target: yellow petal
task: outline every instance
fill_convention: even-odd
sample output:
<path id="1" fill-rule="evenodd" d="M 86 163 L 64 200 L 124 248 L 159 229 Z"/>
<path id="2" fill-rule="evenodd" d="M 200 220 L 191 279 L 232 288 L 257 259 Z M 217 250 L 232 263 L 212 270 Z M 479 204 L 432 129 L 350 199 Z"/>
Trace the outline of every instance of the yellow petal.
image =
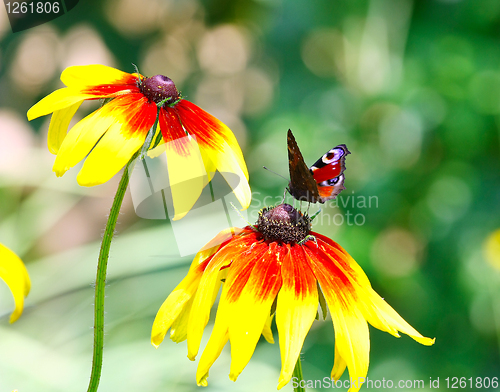
<path id="1" fill-rule="evenodd" d="M 254 351 L 270 312 L 271 307 L 281 286 L 280 265 L 287 252 L 287 248 L 279 246 L 275 243 L 271 243 L 265 253 L 261 254 L 257 248 L 249 251 L 244 257 L 242 256 L 231 265 L 220 302 L 221 305 L 226 304 L 230 315 L 228 329 L 231 346 L 231 364 L 229 378 L 235 381 L 241 372 L 248 363 Z M 249 277 L 245 283 L 245 275 Z"/>
<path id="2" fill-rule="evenodd" d="M 139 133 L 131 135 L 123 132 L 121 123 L 112 124 L 112 125 L 100 140 L 86 159 L 82 168 L 77 177 L 78 183 L 83 186 L 92 186 L 101 184 L 107 181 L 125 166 L 132 156 L 144 143 L 146 135 Z"/>
<path id="3" fill-rule="evenodd" d="M 106 105 L 87 116 L 72 127 L 62 142 L 53 166 L 53 170 L 57 176 L 61 176 L 72 167 L 85 158 L 102 136 L 115 121 L 116 123 L 116 118 L 110 113 L 109 109 L 112 103 Z"/>
<path id="4" fill-rule="evenodd" d="M 177 331 L 172 331 L 171 338 L 175 341 L 185 340 L 181 337 L 184 334 L 183 329 L 187 329 L 186 325 L 192 304 L 192 300 L 199 284 L 202 275 L 204 270 L 200 266 L 207 258 L 211 256 L 220 248 L 221 244 L 231 236 L 231 231 L 228 229 L 221 232 L 200 251 L 194 258 L 187 275 L 172 292 L 163 303 L 155 318 L 152 329 L 151 342 L 156 348 L 162 342 L 166 333 L 171 326 L 176 322 L 175 329 Z"/>
<path id="5" fill-rule="evenodd" d="M 273 333 L 271 328 L 273 317 L 274 319 L 274 314 L 273 314 L 269 316 L 268 317 L 265 324 L 263 329 L 262 334 L 268 343 L 274 344 L 274 340 Z"/>
<path id="6" fill-rule="evenodd" d="M 70 106 L 60 110 L 54 111 L 50 123 L 48 133 L 48 148 L 51 153 L 57 154 L 62 143 L 67 133 L 69 124 L 74 115 L 80 106 L 83 101 L 80 101 Z"/>
<path id="7" fill-rule="evenodd" d="M 228 340 L 228 336 L 227 329 L 222 322 L 219 322 L 217 329 L 214 325 L 214 329 L 205 349 L 200 359 L 196 374 L 197 386 L 207 386 L 208 384 L 207 379 L 209 375 L 209 370 L 212 365 L 219 356 L 223 348 Z"/>
<path id="8" fill-rule="evenodd" d="M 67 88 L 62 88 L 53 92 L 41 100 L 30 108 L 27 113 L 28 120 L 32 120 L 41 116 L 64 109 L 77 103 L 80 103 L 93 96 L 88 94 L 84 94 L 75 89 Z"/>
<path id="9" fill-rule="evenodd" d="M 241 169 L 246 178 L 248 179 L 248 172 L 241 149 L 238 143 L 236 138 L 232 132 L 225 124 L 221 123 L 224 129 L 224 139 L 227 145 L 232 151 L 238 165 Z M 224 149 L 225 151 L 225 146 Z"/>
<path id="10" fill-rule="evenodd" d="M 116 84 L 117 82 L 130 77 L 130 74 L 105 65 L 95 64 L 94 65 L 74 66 L 69 67 L 64 70 L 61 75 L 61 80 L 65 85 L 80 88 L 82 87 L 111 84 Z"/>
<path id="11" fill-rule="evenodd" d="M 188 322 L 187 333 L 188 359 L 194 360 L 198 352 L 203 332 L 203 331 L 209 320 L 211 307 L 213 303 L 214 295 L 220 284 L 220 278 L 219 273 L 220 269 L 231 263 L 233 259 L 241 252 L 241 247 L 240 243 L 243 242 L 241 238 L 237 238 L 228 246 L 223 248 L 220 252 L 216 253 L 206 268 L 199 284 L 194 300 Z"/>
<path id="12" fill-rule="evenodd" d="M 388 325 L 397 331 L 403 332 L 421 344 L 429 346 L 434 344 L 435 339 L 424 337 L 409 324 L 383 299 L 374 291 L 370 287 L 369 294 L 378 319 L 368 319 L 371 325 L 378 327 L 376 321 Z"/>
<path id="13" fill-rule="evenodd" d="M 197 277 L 194 282 L 190 282 L 190 285 L 186 287 L 186 283 L 183 281 L 166 299 L 158 311 L 153 324 L 151 336 L 151 342 L 157 349 L 164 339 L 165 334 L 179 316 L 191 298 L 197 287 L 193 283 L 197 283 L 200 277 Z"/>
<path id="14" fill-rule="evenodd" d="M 15 322 L 21 315 L 23 311 L 24 299 L 28 294 L 30 290 L 30 279 L 27 271 L 22 261 L 17 255 L 4 245 L 0 244 L 0 278 L 5 281 L 5 282 L 11 291 L 15 302 L 15 309 L 11 315 L 10 319 L 10 323 Z"/>
<path id="15" fill-rule="evenodd" d="M 241 205 L 243 210 L 248 208 L 251 202 L 251 191 L 248 182 L 248 175 L 245 164 L 240 159 L 237 153 L 225 142 L 220 145 L 222 151 L 210 150 L 207 153 L 217 169 L 223 176 L 225 178 Z M 235 184 L 235 175 L 238 180 L 237 184 Z"/>
<path id="16" fill-rule="evenodd" d="M 172 142 L 165 144 L 167 160 L 170 190 L 171 190 L 175 214 L 173 220 L 178 220 L 185 216 L 191 209 L 201 195 L 203 189 L 209 182 L 211 173 L 206 170 L 204 161 L 197 142 L 193 137 L 185 137 Z M 185 154 L 179 154 L 177 145 L 182 143 Z"/>
<path id="17" fill-rule="evenodd" d="M 349 376 L 353 383 L 350 392 L 358 391 L 361 386 L 359 382 L 360 378 L 366 378 L 369 362 L 369 353 L 370 347 L 368 326 L 363 314 L 359 309 L 360 301 L 357 295 L 354 273 L 344 259 L 331 257 L 325 250 L 325 246 L 321 238 L 317 238 L 317 245 L 307 243 L 303 246 L 310 266 L 321 287 L 331 314 L 335 332 L 335 343 L 337 351 L 337 361 L 341 361 L 334 364 L 331 376 L 338 377 L 341 369 L 345 368 L 343 362 L 347 365 Z"/>
<path id="18" fill-rule="evenodd" d="M 179 343 L 187 339 L 187 325 L 189 318 L 189 314 L 190 314 L 194 297 L 192 294 L 190 298 L 185 304 L 182 308 L 180 312 L 173 322 L 171 326 L 170 339 L 175 342 Z M 154 345 L 158 348 L 158 343 Z M 166 325 L 162 328 L 165 329 Z"/>
<path id="19" fill-rule="evenodd" d="M 234 381 L 248 362 L 267 321 L 268 321 L 270 308 L 280 284 L 279 273 L 279 265 L 274 258 L 277 252 L 265 249 L 266 245 L 259 247 L 255 250 L 248 250 L 231 264 L 220 299 L 213 331 L 200 359 L 197 372 L 197 379 L 198 385 L 206 385 L 209 369 L 220 354 L 229 337 L 231 341 L 231 369 L 229 377 Z"/>
<path id="20" fill-rule="evenodd" d="M 320 241 L 320 247 L 324 247 L 325 253 L 349 279 L 358 297 L 357 304 L 363 315 L 370 324 L 379 329 L 388 332 L 394 336 L 399 337 L 398 331 L 405 333 L 420 343 L 426 345 L 432 345 L 435 339 L 425 338 L 412 327 L 389 305 L 371 288 L 371 285 L 365 273 L 352 257 L 342 248 L 337 243 L 335 248 Z M 345 262 L 345 266 L 336 260 L 342 258 Z M 345 267 L 348 266 L 351 272 Z"/>
<path id="21" fill-rule="evenodd" d="M 339 309 L 338 302 L 334 303 L 329 302 L 332 298 L 328 296 L 326 298 L 332 317 L 335 333 L 335 345 L 338 352 L 338 360 L 342 361 L 334 365 L 331 375 L 332 378 L 338 376 L 339 370 L 344 366 L 343 361 L 348 367 L 349 377 L 352 382 L 349 392 L 355 392 L 359 390 L 362 385 L 360 381 L 365 379 L 368 371 L 370 346 L 368 325 L 362 314 L 354 307 L 350 309 Z"/>
<path id="22" fill-rule="evenodd" d="M 278 385 L 279 390 L 290 381 L 305 338 L 316 316 L 318 305 L 317 281 L 308 265 L 301 247 L 293 246 L 289 255 L 285 257 L 281 268 L 283 284 L 278 295 L 276 311 L 276 322 L 279 334 L 282 367 Z"/>
<path id="23" fill-rule="evenodd" d="M 218 308 L 214 325 L 214 327 L 208 342 L 200 358 L 196 374 L 196 378 L 198 386 L 207 386 L 207 380 L 209 373 L 209 369 L 220 355 L 223 348 L 229 339 L 228 328 L 230 318 L 234 316 L 230 314 L 231 309 L 227 306 L 227 302 L 221 302 Z M 221 298 L 226 295 L 227 289 L 225 285 Z"/>
<path id="24" fill-rule="evenodd" d="M 337 345 L 335 345 L 334 364 L 331 374 L 331 378 L 335 380 L 335 381 L 339 379 L 342 375 L 346 369 L 347 365 L 346 361 L 343 359 L 339 353 Z"/>

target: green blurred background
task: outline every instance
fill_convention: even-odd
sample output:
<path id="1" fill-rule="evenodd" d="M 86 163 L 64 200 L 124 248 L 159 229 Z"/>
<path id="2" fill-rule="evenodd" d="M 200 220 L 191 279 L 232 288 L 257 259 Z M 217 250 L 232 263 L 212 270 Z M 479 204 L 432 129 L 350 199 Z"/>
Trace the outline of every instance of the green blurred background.
<path id="1" fill-rule="evenodd" d="M 23 317 L 11 326 L 7 320 L 14 303 L 6 286 L 0 283 L 0 391 L 38 392 L 81 391 L 87 388 L 92 353 L 93 289 L 99 241 L 119 178 L 90 189 L 76 185 L 77 167 L 58 179 L 50 170 L 54 159 L 45 146 L 49 116 L 28 123 L 25 112 L 37 101 L 60 86 L 59 75 L 66 66 L 101 63 L 132 73 L 134 63 L 144 75 L 163 74 L 172 78 L 185 97 L 224 121 L 236 134 L 247 161 L 254 198 L 249 216 L 255 216 L 265 196 L 274 203 L 288 182 L 262 169 L 263 164 L 287 177 L 286 130 L 291 127 L 308 165 L 336 144 L 346 143 L 352 153 L 347 159 L 346 188 L 339 201 L 325 205 L 314 229 L 333 238 L 349 251 L 367 273 L 375 290 L 423 335 L 437 338 L 434 347 L 423 347 L 404 335 L 400 340 L 372 328 L 369 378 L 376 380 L 425 380 L 440 378 L 441 389 L 446 389 L 446 377 L 500 377 L 500 246 L 495 231 L 500 228 L 500 2 L 496 0 L 339 0 L 295 1 L 273 0 L 82 0 L 70 13 L 49 23 L 13 35 L 3 8 L 0 12 L 0 241 L 24 258 L 33 281 Z M 186 359 L 187 345 L 166 340 L 157 351 L 148 343 L 152 322 L 161 303 L 186 273 L 192 257 L 180 257 L 169 221 L 139 219 L 127 194 L 110 256 L 102 391 L 197 391 L 195 380 L 196 364 Z M 227 346 L 211 370 L 207 391 L 275 391 L 280 367 L 279 346 L 260 341 L 254 356 L 235 384 L 228 379 L 230 356 Z M 330 319 L 315 322 L 302 348 L 305 379 L 320 379 L 329 375 L 333 364 L 334 334 Z M 96 106 L 88 105 L 77 113 L 79 119 Z M 213 319 L 207 328 L 204 343 L 209 335 Z"/>

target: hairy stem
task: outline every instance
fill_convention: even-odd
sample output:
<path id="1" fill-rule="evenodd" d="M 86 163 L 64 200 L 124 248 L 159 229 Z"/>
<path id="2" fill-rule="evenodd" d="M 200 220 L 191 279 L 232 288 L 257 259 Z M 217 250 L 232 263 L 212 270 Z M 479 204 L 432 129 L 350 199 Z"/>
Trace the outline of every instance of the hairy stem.
<path id="1" fill-rule="evenodd" d="M 103 359 L 104 318 L 105 285 L 106 283 L 107 265 L 111 243 L 124 196 L 129 182 L 129 167 L 139 153 L 135 153 L 124 169 L 109 215 L 102 241 L 98 261 L 95 289 L 94 316 L 94 339 L 93 356 L 91 377 L 88 388 L 88 392 L 93 392 L 97 391 L 100 379 Z"/>

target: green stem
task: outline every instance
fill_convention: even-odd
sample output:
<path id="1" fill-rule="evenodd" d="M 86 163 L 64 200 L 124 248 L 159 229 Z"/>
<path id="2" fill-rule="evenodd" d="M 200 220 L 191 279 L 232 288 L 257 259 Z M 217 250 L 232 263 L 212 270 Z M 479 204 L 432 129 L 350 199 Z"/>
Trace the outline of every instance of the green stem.
<path id="1" fill-rule="evenodd" d="M 303 376 L 300 357 L 300 353 L 294 369 L 294 370 L 292 374 L 292 379 L 295 381 L 295 385 L 298 387 L 294 387 L 294 392 L 305 392 L 305 388 L 301 386 L 303 380 Z"/>
<path id="2" fill-rule="evenodd" d="M 129 167 L 139 153 L 138 151 L 130 160 L 124 169 L 109 215 L 101 245 L 98 261 L 95 289 L 94 322 L 94 340 L 92 370 L 89 384 L 87 392 L 93 392 L 97 391 L 100 379 L 102 367 L 103 355 L 104 323 L 104 308 L 107 265 L 111 243 L 124 196 L 129 182 Z"/>
<path id="3" fill-rule="evenodd" d="M 131 165 L 138 156 L 143 160 L 151 146 L 158 124 L 160 107 L 158 107 L 157 114 L 155 122 L 147 134 L 144 145 L 131 158 L 125 167 L 111 208 L 101 245 L 98 261 L 95 289 L 94 316 L 94 339 L 93 356 L 91 376 L 87 392 L 96 392 L 98 388 L 101 374 L 103 358 L 104 322 L 104 311 L 105 289 L 107 270 L 107 265 L 111 243 L 124 196 L 129 182 L 129 174 L 132 170 Z"/>

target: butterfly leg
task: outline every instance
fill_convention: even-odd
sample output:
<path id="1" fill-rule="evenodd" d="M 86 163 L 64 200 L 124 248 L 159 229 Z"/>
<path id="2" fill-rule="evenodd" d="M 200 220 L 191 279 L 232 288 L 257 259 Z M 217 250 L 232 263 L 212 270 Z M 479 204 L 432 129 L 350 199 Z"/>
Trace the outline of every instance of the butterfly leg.
<path id="1" fill-rule="evenodd" d="M 286 197 L 286 193 L 288 190 L 288 188 L 285 188 L 283 196 L 283 200 L 282 200 L 281 204 L 284 204 Z"/>

